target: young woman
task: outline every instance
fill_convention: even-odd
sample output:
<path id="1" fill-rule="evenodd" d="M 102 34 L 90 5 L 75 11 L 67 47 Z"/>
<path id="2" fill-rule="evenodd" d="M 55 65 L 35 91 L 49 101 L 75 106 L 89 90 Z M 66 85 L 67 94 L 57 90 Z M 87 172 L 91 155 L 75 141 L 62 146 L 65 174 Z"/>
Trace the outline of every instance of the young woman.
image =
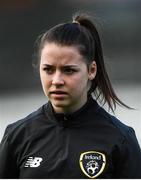
<path id="1" fill-rule="evenodd" d="M 141 178 L 141 151 L 133 129 L 125 125 L 102 108 L 97 101 L 107 103 L 112 111 L 119 104 L 127 107 L 116 95 L 112 87 L 105 68 L 99 35 L 95 26 L 87 16 L 82 14 L 78 14 L 73 17 L 73 22 L 60 24 L 50 29 L 38 38 L 38 64 L 43 90 L 49 101 L 39 109 L 23 119 L 8 126 L 6 130 L 0 146 L 0 178 L 53 178 Z"/>

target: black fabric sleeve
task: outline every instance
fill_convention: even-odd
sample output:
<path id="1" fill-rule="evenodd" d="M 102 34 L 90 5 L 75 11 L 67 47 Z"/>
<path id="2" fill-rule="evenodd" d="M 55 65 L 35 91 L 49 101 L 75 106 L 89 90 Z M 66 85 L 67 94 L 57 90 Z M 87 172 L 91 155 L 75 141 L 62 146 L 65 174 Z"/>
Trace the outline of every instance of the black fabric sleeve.
<path id="1" fill-rule="evenodd" d="M 121 146 L 121 158 L 119 162 L 118 163 L 117 173 L 117 178 L 125 178 L 136 179 L 141 178 L 141 150 L 136 137 L 134 130 L 131 128 L 130 128 L 124 141 Z"/>
<path id="2" fill-rule="evenodd" d="M 9 130 L 8 132 L 9 127 L 7 127 L 5 131 L 5 133 L 2 140 L 0 144 L 0 179 L 7 178 L 5 179 L 12 178 L 18 178 L 19 174 L 18 176 L 18 171 L 15 158 L 14 157 L 14 147 L 13 149 L 11 145 L 10 146 Z"/>

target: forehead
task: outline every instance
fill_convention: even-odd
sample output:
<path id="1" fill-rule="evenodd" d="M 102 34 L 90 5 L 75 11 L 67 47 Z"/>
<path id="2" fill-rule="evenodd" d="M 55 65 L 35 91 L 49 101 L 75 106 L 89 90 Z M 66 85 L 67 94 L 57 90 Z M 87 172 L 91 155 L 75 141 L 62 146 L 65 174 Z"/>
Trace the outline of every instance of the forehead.
<path id="1" fill-rule="evenodd" d="M 82 55 L 80 53 L 78 47 L 74 46 L 64 46 L 53 43 L 46 43 L 41 52 L 41 63 L 50 63 L 48 64 L 56 63 L 69 64 L 76 63 L 74 64 L 84 63 L 84 59 Z"/>

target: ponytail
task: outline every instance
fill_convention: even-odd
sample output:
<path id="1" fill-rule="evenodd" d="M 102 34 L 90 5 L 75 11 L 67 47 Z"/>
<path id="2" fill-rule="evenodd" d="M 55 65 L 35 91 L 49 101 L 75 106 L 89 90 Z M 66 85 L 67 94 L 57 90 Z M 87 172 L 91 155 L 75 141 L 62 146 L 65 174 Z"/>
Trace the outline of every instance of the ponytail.
<path id="1" fill-rule="evenodd" d="M 116 104 L 121 105 L 129 109 L 132 109 L 121 101 L 117 96 L 113 88 L 111 83 L 107 72 L 105 67 L 101 42 L 98 31 L 97 30 L 95 26 L 90 19 L 91 18 L 87 15 L 83 14 L 75 14 L 73 17 L 73 21 L 78 22 L 79 24 L 87 29 L 88 29 L 92 36 L 95 43 L 95 49 L 92 50 L 95 51 L 95 58 L 94 56 L 92 60 L 96 60 L 95 61 L 97 65 L 97 73 L 95 78 L 92 83 L 92 85 L 89 91 L 89 94 L 93 93 L 97 100 L 104 105 L 106 102 L 108 105 L 110 110 L 111 109 L 114 113 L 114 111 L 116 108 Z"/>

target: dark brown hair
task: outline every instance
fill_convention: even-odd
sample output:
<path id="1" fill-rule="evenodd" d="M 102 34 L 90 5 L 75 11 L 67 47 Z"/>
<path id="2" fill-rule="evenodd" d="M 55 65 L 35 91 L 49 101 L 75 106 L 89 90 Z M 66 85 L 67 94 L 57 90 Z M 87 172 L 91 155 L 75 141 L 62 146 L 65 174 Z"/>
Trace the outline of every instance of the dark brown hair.
<path id="1" fill-rule="evenodd" d="M 128 108 L 131 109 L 130 107 L 125 104 L 117 97 L 116 93 L 115 93 L 110 81 L 105 67 L 102 49 L 101 41 L 99 35 L 99 34 L 95 25 L 91 19 L 87 14 L 76 13 L 73 17 L 73 22 L 70 22 L 57 25 L 47 31 L 39 37 L 37 41 L 37 45 L 38 64 L 39 66 L 40 60 L 40 55 L 42 50 L 44 46 L 47 42 L 53 42 L 59 45 L 64 46 L 76 46 L 78 49 L 81 55 L 83 55 L 86 60 L 86 64 L 89 66 L 94 59 L 97 65 L 97 73 L 95 78 L 92 82 L 92 84 L 88 94 L 94 94 L 95 97 L 99 102 L 104 104 L 107 103 L 110 109 L 114 112 L 115 108 L 116 108 L 116 104 L 118 104 Z"/>

